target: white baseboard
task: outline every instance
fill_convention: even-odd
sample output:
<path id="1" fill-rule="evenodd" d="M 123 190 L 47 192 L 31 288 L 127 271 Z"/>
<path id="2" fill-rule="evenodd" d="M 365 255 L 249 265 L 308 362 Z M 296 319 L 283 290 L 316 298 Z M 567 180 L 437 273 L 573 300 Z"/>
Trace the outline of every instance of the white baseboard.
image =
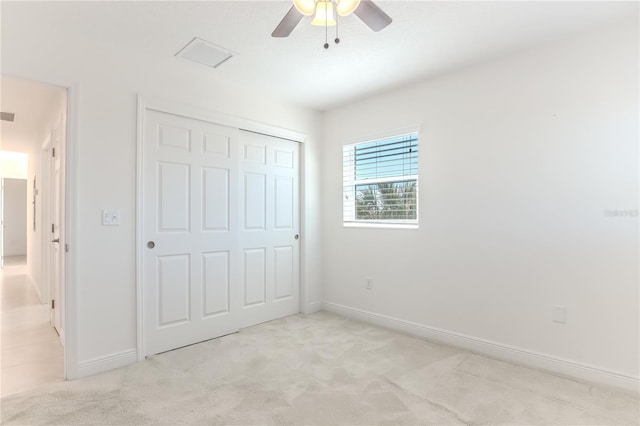
<path id="1" fill-rule="evenodd" d="M 319 311 L 323 309 L 323 302 L 321 301 L 316 301 L 314 302 L 308 302 L 302 312 L 304 314 L 311 314 Z"/>
<path id="2" fill-rule="evenodd" d="M 638 393 L 640 382 L 639 378 L 589 365 L 538 353 L 490 341 L 435 328 L 351 307 L 324 301 L 322 305 L 324 310 L 348 317 L 427 339 L 445 343 L 499 359 L 549 371 L 584 381 L 597 383 L 620 388 Z"/>
<path id="3" fill-rule="evenodd" d="M 137 352 L 134 348 L 129 350 L 123 351 L 85 361 L 79 363 L 78 374 L 77 378 L 85 377 L 125 366 L 137 362 Z"/>

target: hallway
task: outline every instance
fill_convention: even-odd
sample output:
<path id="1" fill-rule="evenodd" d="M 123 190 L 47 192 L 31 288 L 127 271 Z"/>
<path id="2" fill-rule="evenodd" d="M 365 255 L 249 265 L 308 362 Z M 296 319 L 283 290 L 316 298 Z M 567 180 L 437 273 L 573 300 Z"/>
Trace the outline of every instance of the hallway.
<path id="1" fill-rule="evenodd" d="M 49 307 L 39 302 L 38 297 L 26 274 L 26 259 L 23 255 L 14 257 L 5 257 L 5 264 L 1 274 L 0 285 L 0 327 L 1 331 L 0 342 L 1 350 L 0 397 L 17 393 L 36 388 L 44 384 L 64 380 L 64 353 L 57 334 L 49 322 Z"/>

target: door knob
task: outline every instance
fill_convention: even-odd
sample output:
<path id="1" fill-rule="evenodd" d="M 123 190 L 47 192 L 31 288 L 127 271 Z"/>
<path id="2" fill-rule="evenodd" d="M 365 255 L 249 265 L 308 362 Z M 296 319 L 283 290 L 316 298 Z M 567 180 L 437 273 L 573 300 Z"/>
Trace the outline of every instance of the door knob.
<path id="1" fill-rule="evenodd" d="M 147 247 L 150 249 L 152 249 L 156 246 L 155 245 L 154 241 L 150 241 L 147 243 Z"/>
<path id="2" fill-rule="evenodd" d="M 58 238 L 54 239 L 50 242 L 55 243 L 59 243 L 60 241 L 60 239 Z"/>
<path id="3" fill-rule="evenodd" d="M 296 234 L 294 238 L 297 240 L 299 239 L 299 234 Z"/>

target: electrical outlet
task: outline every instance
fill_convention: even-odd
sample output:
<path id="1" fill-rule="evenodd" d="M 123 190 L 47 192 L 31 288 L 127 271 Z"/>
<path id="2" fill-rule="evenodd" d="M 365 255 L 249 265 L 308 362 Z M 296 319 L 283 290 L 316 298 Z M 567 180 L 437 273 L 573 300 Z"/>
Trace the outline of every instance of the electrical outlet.
<path id="1" fill-rule="evenodd" d="M 365 288 L 368 290 L 372 290 L 373 288 L 373 279 L 371 278 L 366 278 L 366 284 Z"/>
<path id="2" fill-rule="evenodd" d="M 567 321 L 566 307 L 565 306 L 561 306 L 557 305 L 559 306 L 552 306 L 552 321 L 556 323 L 565 324 Z"/>

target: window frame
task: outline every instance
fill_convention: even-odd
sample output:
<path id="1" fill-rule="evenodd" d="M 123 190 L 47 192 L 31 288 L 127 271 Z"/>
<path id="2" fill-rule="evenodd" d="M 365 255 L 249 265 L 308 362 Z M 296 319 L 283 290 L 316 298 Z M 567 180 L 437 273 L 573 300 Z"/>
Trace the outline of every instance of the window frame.
<path id="1" fill-rule="evenodd" d="M 342 165 L 343 176 L 342 181 L 342 221 L 343 227 L 354 228 L 416 229 L 418 229 L 420 220 L 419 195 L 420 168 L 421 130 L 419 126 L 413 126 L 368 136 L 345 143 L 342 147 L 343 158 Z M 416 174 L 364 179 L 356 180 L 355 171 L 356 167 L 355 156 L 355 150 L 357 146 L 396 138 L 406 137 L 405 136 L 415 135 L 418 149 Z M 389 182 L 400 182 L 402 181 L 415 181 L 415 193 L 416 219 L 356 219 L 356 186 Z M 354 159 L 348 163 L 346 159 L 349 154 Z"/>

